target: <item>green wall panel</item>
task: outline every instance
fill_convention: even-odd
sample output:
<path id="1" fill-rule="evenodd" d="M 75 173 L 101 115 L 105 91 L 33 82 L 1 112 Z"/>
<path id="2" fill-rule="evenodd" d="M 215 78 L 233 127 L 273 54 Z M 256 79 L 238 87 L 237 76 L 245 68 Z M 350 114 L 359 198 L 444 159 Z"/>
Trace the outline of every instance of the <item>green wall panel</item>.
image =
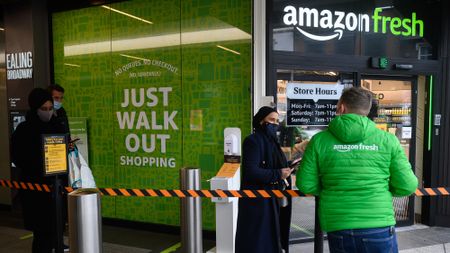
<path id="1" fill-rule="evenodd" d="M 88 129 L 90 165 L 99 187 L 179 189 L 179 170 L 186 165 L 202 168 L 202 189 L 208 189 L 210 184 L 206 180 L 213 177 L 223 163 L 223 130 L 227 127 L 241 127 L 244 136 L 250 132 L 251 102 L 251 1 L 185 1 L 181 0 L 157 1 L 135 0 L 53 14 L 54 69 L 56 82 L 65 87 L 66 91 L 64 105 L 70 116 L 88 118 Z M 114 218 L 179 226 L 179 200 L 175 198 L 143 198 L 103 197 L 102 202 L 103 216 Z M 214 207 L 206 198 L 203 202 L 204 229 L 214 229 Z M 129 13 L 147 22 L 119 14 L 115 10 Z M 156 159 L 168 163 L 163 165 L 155 163 Z"/>

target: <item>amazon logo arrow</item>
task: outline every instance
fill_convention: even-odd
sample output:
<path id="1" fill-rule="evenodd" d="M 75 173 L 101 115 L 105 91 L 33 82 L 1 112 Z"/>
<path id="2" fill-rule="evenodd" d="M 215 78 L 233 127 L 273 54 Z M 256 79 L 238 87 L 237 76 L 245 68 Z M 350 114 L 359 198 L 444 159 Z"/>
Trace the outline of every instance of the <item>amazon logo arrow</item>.
<path id="1" fill-rule="evenodd" d="M 313 40 L 320 41 L 326 41 L 331 40 L 335 38 L 341 39 L 343 34 L 343 30 L 339 29 L 334 30 L 334 34 L 325 36 L 315 35 L 307 32 L 303 30 L 299 27 L 296 27 L 296 28 L 300 33 L 309 38 Z"/>

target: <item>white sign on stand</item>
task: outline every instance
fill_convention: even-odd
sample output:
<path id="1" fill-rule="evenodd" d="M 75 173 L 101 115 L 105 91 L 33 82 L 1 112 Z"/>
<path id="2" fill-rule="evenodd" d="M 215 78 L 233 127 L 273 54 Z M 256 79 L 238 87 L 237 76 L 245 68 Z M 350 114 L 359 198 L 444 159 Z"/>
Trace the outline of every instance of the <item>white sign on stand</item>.
<path id="1" fill-rule="evenodd" d="M 241 146 L 241 132 L 239 128 L 226 128 L 224 132 L 224 156 L 225 162 L 216 175 L 216 176 L 211 179 L 211 190 L 240 190 L 240 168 Z M 238 198 L 235 197 L 229 198 L 212 197 L 212 202 L 216 203 L 216 247 L 206 252 L 209 253 L 234 253 L 235 247 L 235 237 L 237 225 L 238 209 Z"/>
<path id="2" fill-rule="evenodd" d="M 216 248 L 207 252 L 210 253 L 215 252 L 217 253 L 234 252 L 235 244 L 235 237 L 237 225 L 238 205 L 238 198 L 222 198 L 212 198 L 212 201 L 216 203 Z M 240 164 L 225 163 L 216 176 L 211 179 L 211 190 L 239 190 L 240 186 Z"/>

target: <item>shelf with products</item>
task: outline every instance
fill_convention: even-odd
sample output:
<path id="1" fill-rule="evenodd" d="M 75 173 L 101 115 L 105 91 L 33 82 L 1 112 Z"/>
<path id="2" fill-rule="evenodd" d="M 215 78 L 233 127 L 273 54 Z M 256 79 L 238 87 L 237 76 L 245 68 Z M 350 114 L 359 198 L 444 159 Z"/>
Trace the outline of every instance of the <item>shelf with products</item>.
<path id="1" fill-rule="evenodd" d="M 411 108 L 409 107 L 397 107 L 385 108 L 379 107 L 378 112 L 377 110 L 378 115 L 384 115 L 403 116 L 410 116 L 411 112 Z"/>
<path id="2" fill-rule="evenodd" d="M 411 103 L 394 103 L 390 104 L 379 104 L 377 113 L 379 114 L 374 118 L 374 122 L 378 124 L 387 124 L 387 127 L 394 128 L 405 126 L 411 126 Z"/>
<path id="3" fill-rule="evenodd" d="M 379 116 L 374 118 L 373 121 L 376 123 L 399 124 L 401 124 L 407 126 L 411 125 L 411 116 L 395 116 L 379 115 Z"/>
<path id="4" fill-rule="evenodd" d="M 379 106 L 377 107 L 382 108 L 409 108 L 411 107 L 411 103 L 381 103 L 377 105 Z"/>

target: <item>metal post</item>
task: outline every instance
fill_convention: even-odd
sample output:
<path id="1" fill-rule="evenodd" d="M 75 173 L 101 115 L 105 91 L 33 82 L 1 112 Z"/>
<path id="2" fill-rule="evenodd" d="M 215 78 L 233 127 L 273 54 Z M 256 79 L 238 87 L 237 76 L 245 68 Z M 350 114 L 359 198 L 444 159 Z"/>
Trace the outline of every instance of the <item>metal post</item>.
<path id="1" fill-rule="evenodd" d="M 87 188 L 76 190 L 68 195 L 69 232 L 70 252 L 75 253 L 102 253 L 102 240 L 100 195 L 98 189 L 92 189 Z"/>
<path id="2" fill-rule="evenodd" d="M 180 199 L 181 203 L 181 251 L 184 253 L 203 253 L 202 236 L 202 219 L 201 198 L 187 197 Z M 182 168 L 180 171 L 180 184 L 182 190 L 201 190 L 200 177 L 200 169 L 196 168 Z"/>
<path id="3" fill-rule="evenodd" d="M 320 227 L 319 214 L 318 216 L 319 204 L 319 197 L 315 197 L 315 219 L 314 238 L 314 253 L 323 253 L 323 248 L 324 238 L 323 233 Z"/>
<path id="4" fill-rule="evenodd" d="M 62 210 L 62 203 L 61 188 L 61 184 L 60 180 L 57 175 L 56 177 L 55 175 L 53 194 L 54 194 L 55 208 L 55 217 L 56 221 L 55 223 L 56 241 L 56 245 L 55 252 L 58 253 L 62 253 L 64 252 L 63 235 L 63 229 L 64 223 L 63 225 Z"/>

